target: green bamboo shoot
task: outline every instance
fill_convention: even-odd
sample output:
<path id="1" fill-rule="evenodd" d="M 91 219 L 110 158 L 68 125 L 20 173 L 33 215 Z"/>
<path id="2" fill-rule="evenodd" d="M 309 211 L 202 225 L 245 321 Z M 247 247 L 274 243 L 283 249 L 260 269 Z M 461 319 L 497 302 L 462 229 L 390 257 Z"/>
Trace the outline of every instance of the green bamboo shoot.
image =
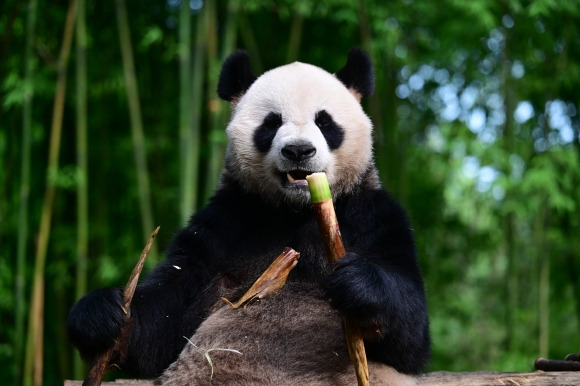
<path id="1" fill-rule="evenodd" d="M 339 227 L 326 174 L 322 173 L 314 173 L 306 177 L 308 181 L 312 204 L 315 211 L 319 227 L 323 240 L 329 262 L 332 264 L 344 257 L 345 252 Z M 346 316 L 343 316 L 347 345 L 350 357 L 354 365 L 358 384 L 360 386 L 369 385 L 369 375 L 365 349 L 360 328 L 357 322 Z"/>

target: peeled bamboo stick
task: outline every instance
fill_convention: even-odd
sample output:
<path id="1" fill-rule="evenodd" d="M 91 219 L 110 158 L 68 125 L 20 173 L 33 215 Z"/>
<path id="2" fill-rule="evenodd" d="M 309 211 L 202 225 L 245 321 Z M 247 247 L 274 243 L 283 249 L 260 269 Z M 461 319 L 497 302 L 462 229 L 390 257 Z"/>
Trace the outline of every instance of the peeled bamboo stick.
<path id="1" fill-rule="evenodd" d="M 335 213 L 331 194 L 326 175 L 325 173 L 314 173 L 306 177 L 310 188 L 311 199 L 316 215 L 326 252 L 328 261 L 332 264 L 341 259 L 346 253 L 343 245 L 338 222 Z M 357 322 L 345 315 L 343 318 L 347 345 L 350 357 L 354 365 L 357 377 L 358 386 L 369 386 L 369 375 L 365 349 L 360 328 Z"/>
<path id="2" fill-rule="evenodd" d="M 131 317 L 130 312 L 130 306 L 137 284 L 138 280 L 143 268 L 147 255 L 160 228 L 158 226 L 152 233 L 146 245 L 143 250 L 137 263 L 132 272 L 123 292 L 123 310 L 125 314 L 125 322 L 121 328 L 121 332 L 120 336 L 112 347 L 101 355 L 93 362 L 85 379 L 82 384 L 84 386 L 97 386 L 101 385 L 104 376 L 110 365 L 110 361 L 117 355 L 120 347 L 129 337 L 128 336 L 130 330 L 129 325 L 129 321 Z"/>

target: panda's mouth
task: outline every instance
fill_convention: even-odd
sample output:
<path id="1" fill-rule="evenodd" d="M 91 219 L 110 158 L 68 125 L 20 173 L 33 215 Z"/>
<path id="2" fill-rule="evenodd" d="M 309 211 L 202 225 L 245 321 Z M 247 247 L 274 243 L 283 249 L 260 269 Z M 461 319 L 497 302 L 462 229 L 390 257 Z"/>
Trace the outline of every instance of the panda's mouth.
<path id="1" fill-rule="evenodd" d="M 314 172 L 313 171 L 297 170 L 292 170 L 287 172 L 286 173 L 284 179 L 284 185 L 290 187 L 308 188 L 308 183 L 306 177 Z"/>

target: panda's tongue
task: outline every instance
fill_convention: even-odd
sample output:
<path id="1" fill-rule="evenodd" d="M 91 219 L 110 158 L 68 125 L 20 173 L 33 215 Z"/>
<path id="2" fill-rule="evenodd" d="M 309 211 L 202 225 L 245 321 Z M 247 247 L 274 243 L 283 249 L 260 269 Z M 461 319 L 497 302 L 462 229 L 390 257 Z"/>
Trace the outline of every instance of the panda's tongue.
<path id="1" fill-rule="evenodd" d="M 306 176 L 310 173 L 304 172 L 306 171 L 294 170 L 296 171 L 291 171 L 287 173 L 287 177 L 288 181 L 292 184 L 305 185 L 307 185 Z"/>

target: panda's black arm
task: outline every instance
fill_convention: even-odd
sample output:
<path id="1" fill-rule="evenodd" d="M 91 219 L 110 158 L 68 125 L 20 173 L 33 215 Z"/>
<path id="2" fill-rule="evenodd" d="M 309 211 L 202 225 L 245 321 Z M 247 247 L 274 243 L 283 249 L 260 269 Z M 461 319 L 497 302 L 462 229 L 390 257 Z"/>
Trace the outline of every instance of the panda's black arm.
<path id="1" fill-rule="evenodd" d="M 349 202 L 337 203 L 337 212 L 348 255 L 336 264 L 334 272 L 327 278 L 328 294 L 334 307 L 358 319 L 367 334 L 366 344 L 368 357 L 384 362 L 405 373 L 419 373 L 425 365 L 430 355 L 430 343 L 426 302 L 423 282 L 416 255 L 412 231 L 406 213 L 383 191 L 375 191 L 357 199 L 356 203 Z"/>
<path id="2" fill-rule="evenodd" d="M 120 362 L 121 369 L 134 376 L 145 377 L 157 376 L 176 359 L 187 341 L 184 336 L 189 338 L 198 327 L 208 307 L 203 298 L 204 290 L 210 282 L 211 268 L 207 267 L 205 255 L 207 250 L 196 235 L 192 235 L 192 228 L 185 228 L 176 237 L 166 259 L 137 286 L 130 308 L 132 320 L 130 341 L 125 356 Z M 111 347 L 120 333 L 120 326 L 123 322 L 121 288 L 107 288 L 94 291 L 84 297 L 72 308 L 67 321 L 67 325 L 71 341 L 85 359 L 90 360 L 96 355 Z"/>
<path id="3" fill-rule="evenodd" d="M 201 297 L 204 288 L 209 281 L 202 268 L 194 268 L 185 261 L 185 256 L 168 256 L 167 260 L 162 263 L 143 284 L 138 287 L 131 305 L 131 315 L 133 319 L 131 330 L 131 338 L 126 357 L 121 365 L 122 369 L 134 375 L 144 377 L 157 376 L 175 360 L 187 342 L 185 337 L 190 338 L 199 325 L 205 310 L 196 307 L 202 304 Z"/>

